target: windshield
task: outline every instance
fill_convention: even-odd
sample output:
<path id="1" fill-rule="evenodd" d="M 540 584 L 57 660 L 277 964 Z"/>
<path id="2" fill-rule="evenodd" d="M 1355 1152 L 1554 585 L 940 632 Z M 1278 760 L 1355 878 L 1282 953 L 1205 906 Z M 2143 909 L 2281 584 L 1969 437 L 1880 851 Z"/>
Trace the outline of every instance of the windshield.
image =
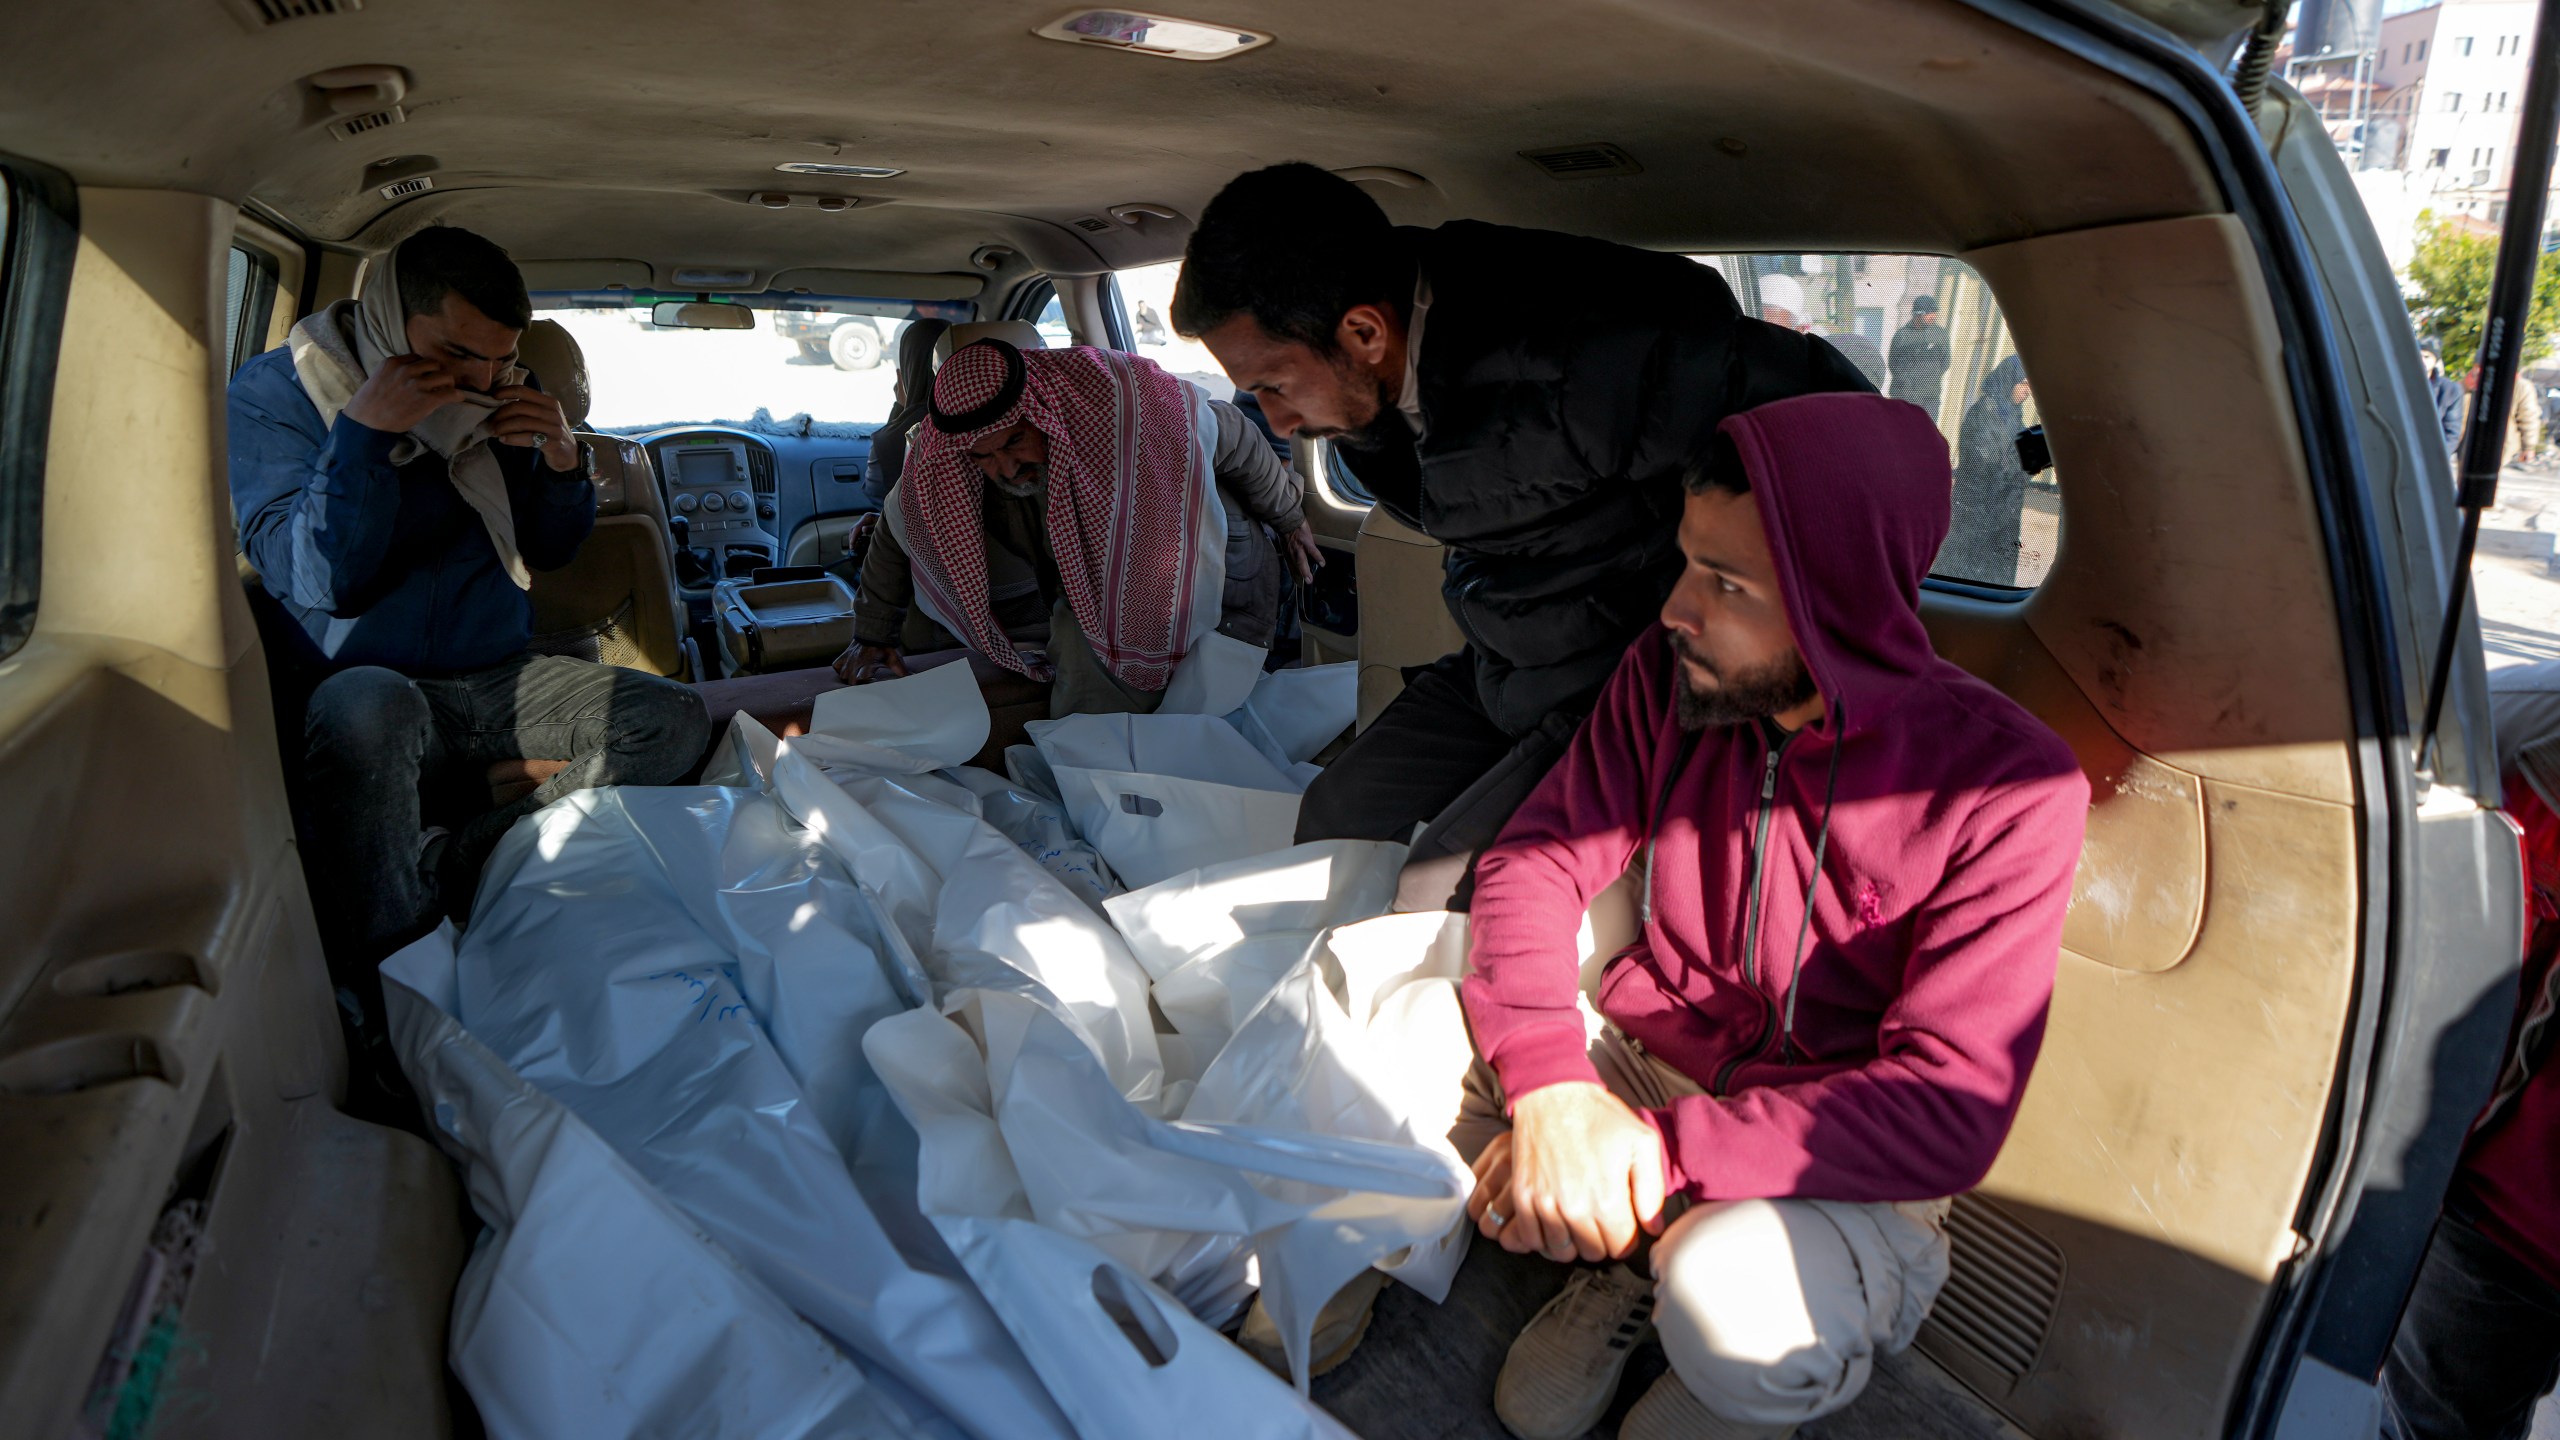
<path id="1" fill-rule="evenodd" d="M 586 362 L 592 399 L 587 424 L 598 430 L 633 430 L 692 423 L 780 421 L 804 414 L 815 423 L 878 423 L 893 409 L 897 339 L 907 323 L 920 316 L 966 320 L 969 306 L 835 297 L 799 297 L 749 305 L 755 324 L 746 330 L 702 330 L 659 327 L 651 322 L 652 301 L 695 298 L 689 295 L 554 292 L 535 295 L 537 317 L 557 321 L 577 340 Z"/>

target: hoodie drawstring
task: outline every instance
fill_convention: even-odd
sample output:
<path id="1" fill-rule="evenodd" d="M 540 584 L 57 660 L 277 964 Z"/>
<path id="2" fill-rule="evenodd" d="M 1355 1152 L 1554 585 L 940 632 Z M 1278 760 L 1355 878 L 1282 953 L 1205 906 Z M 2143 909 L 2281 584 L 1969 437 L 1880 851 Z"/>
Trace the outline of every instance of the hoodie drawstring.
<path id="1" fill-rule="evenodd" d="M 1692 757 L 1699 738 L 1699 732 L 1685 731 L 1675 759 L 1664 780 L 1653 811 L 1647 818 L 1644 841 L 1644 861 L 1639 909 L 1640 924 L 1651 924 L 1653 917 L 1653 876 L 1657 833 L 1665 816 L 1674 785 Z"/>
<path id="2" fill-rule="evenodd" d="M 1815 895 L 1821 880 L 1840 767 L 1842 719 L 1836 701 L 1832 708 L 1832 753 L 1827 768 L 1823 803 L 1814 847 L 1812 871 L 1805 890 L 1789 980 L 1782 1002 L 1780 1063 L 1786 1063 L 1797 1054 L 1793 1041 L 1798 986 L 1809 941 L 1810 920 Z M 1699 732 L 1687 732 L 1647 819 L 1639 913 L 1640 924 L 1650 924 L 1653 919 L 1654 869 L 1657 833 L 1666 814 L 1673 787 L 1694 754 Z"/>
<path id="3" fill-rule="evenodd" d="M 1797 994 L 1809 937 L 1809 927 L 1815 892 L 1820 882 L 1840 765 L 1842 725 L 1836 703 L 1833 712 L 1833 752 L 1828 766 L 1823 805 L 1813 857 L 1813 864 L 1800 915 L 1799 931 L 1783 1004 L 1780 1061 L 1785 1064 L 1796 1053 L 1793 1041 Z"/>

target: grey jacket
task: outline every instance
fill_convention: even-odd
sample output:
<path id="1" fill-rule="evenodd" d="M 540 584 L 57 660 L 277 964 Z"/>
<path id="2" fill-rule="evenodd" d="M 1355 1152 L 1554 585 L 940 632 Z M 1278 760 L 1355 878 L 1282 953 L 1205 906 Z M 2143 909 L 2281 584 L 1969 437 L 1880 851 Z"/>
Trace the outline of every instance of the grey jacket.
<path id="1" fill-rule="evenodd" d="M 1268 645 L 1276 622 L 1279 563 L 1261 529 L 1284 535 L 1305 524 L 1301 483 L 1252 422 L 1229 403 L 1214 400 L 1208 405 L 1218 427 L 1212 451 L 1213 471 L 1228 518 L 1225 612 L 1219 629 L 1251 644 Z M 1045 493 L 1010 497 L 991 484 L 983 491 L 990 591 L 999 611 L 1035 587 L 1044 614 L 1063 594 L 1045 526 Z M 855 641 L 862 646 L 895 646 L 914 598 L 912 562 L 886 515 L 863 562 L 856 612 Z"/>

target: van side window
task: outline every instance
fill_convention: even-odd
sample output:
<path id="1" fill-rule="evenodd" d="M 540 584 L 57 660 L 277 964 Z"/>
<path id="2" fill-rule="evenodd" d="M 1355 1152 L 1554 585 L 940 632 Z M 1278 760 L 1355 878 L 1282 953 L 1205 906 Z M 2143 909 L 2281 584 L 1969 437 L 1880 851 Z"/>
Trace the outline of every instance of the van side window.
<path id="1" fill-rule="evenodd" d="M 1931 569 L 1935 577 L 2022 592 L 2040 583 L 2054 561 L 2060 530 L 2059 487 L 2049 462 L 2031 474 L 2021 454 L 2021 433 L 2041 424 L 2028 376 L 1989 286 L 1969 267 L 1946 257 L 1884 254 L 1734 253 L 1690 256 L 1723 275 L 1746 314 L 1827 339 L 1883 393 L 1918 405 L 1929 413 L 1948 442 L 1954 475 L 1950 534 Z"/>
<path id="2" fill-rule="evenodd" d="M 1174 332 L 1170 317 L 1181 261 L 1170 261 L 1117 271 L 1107 278 L 1109 303 L 1118 304 L 1134 352 L 1223 400 L 1235 397 L 1236 387 L 1207 348 Z M 1328 443 L 1310 442 L 1316 445 L 1316 464 L 1335 500 L 1354 508 L 1372 505 L 1374 500 Z M 1285 441 L 1281 447 L 1284 458 L 1290 448 Z"/>
<path id="3" fill-rule="evenodd" d="M 1033 325 L 1048 348 L 1066 348 L 1078 343 L 1067 324 L 1062 300 L 1052 281 L 1042 278 L 1029 283 L 1011 297 L 1005 312 L 1008 317 L 1027 320 Z"/>
<path id="4" fill-rule="evenodd" d="M 226 271 L 225 375 L 235 373 L 241 365 L 264 349 L 269 320 L 273 311 L 280 268 L 274 257 L 252 247 L 236 243 L 228 251 Z"/>
<path id="5" fill-rule="evenodd" d="M 1114 272 L 1108 279 L 1111 295 L 1116 296 L 1135 353 L 1200 386 L 1217 399 L 1230 399 L 1236 390 L 1206 346 L 1174 333 L 1171 322 L 1172 297 L 1179 277 L 1180 261 L 1171 261 Z"/>
<path id="6" fill-rule="evenodd" d="M 0 659 L 15 653 L 33 632 L 37 611 L 41 549 L 41 512 L 56 352 L 77 234 L 70 183 L 60 176 L 25 173 L 0 164 Z"/>

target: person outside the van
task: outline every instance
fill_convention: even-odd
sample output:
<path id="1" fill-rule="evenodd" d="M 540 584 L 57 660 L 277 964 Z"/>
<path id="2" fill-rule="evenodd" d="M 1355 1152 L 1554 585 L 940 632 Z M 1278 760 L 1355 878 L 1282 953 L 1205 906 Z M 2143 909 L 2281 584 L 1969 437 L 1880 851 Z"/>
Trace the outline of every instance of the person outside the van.
<path id="1" fill-rule="evenodd" d="M 1609 1407 L 1627 1357 L 1650 1329 L 1671 1365 L 1620 1424 L 1620 1440 L 1778 1437 L 1855 1399 L 1877 1354 L 1907 1346 L 1948 1275 L 1947 1200 L 1981 1181 L 2010 1129 L 2043 1036 L 2090 791 L 2073 751 L 2021 705 L 1934 653 L 1917 608 L 1918 590 L 1950 522 L 1947 445 L 1924 411 L 1879 396 L 1810 395 L 1729 418 L 1691 471 L 1677 533 L 1683 568 L 1658 617 L 1614 670 L 1588 723 L 1481 861 L 1470 927 L 1470 971 L 1452 1004 L 1437 995 L 1399 1006 L 1404 1085 L 1432 1102 L 1478 1179 L 1467 1213 L 1504 1248 L 1577 1267 L 1513 1343 L 1495 1390 L 1496 1415 L 1521 1440 L 1579 1437 Z M 1640 937 L 1582 990 L 1577 931 L 1596 896 L 1629 875 L 1642 883 Z"/>
<path id="2" fill-rule="evenodd" d="M 1209 629 L 1266 650 L 1278 625 L 1279 559 L 1261 527 L 1268 526 L 1302 580 L 1320 563 L 1296 477 L 1247 418 L 1141 357 L 1088 347 L 1027 351 L 990 339 L 957 350 L 934 378 L 926 417 L 863 568 L 853 644 L 835 663 L 839 677 L 857 685 L 908 673 L 898 639 L 909 608 L 919 604 L 961 640 L 1007 669 L 1052 684 L 1051 715 L 1155 712 L 1177 672 Z M 1048 613 L 1046 651 L 1020 644 L 989 584 L 990 549 L 1003 549 L 1036 575 L 1039 603 Z"/>
<path id="3" fill-rule="evenodd" d="M 562 409 L 514 363 L 532 309 L 520 275 L 501 248 L 462 229 L 431 228 L 371 264 L 360 293 L 297 324 L 287 345 L 243 364 L 229 387 L 229 481 L 242 550 L 257 572 L 272 667 L 311 680 L 300 718 L 281 712 L 313 899 L 332 961 L 366 1027 L 380 1024 L 376 962 L 470 901 L 482 861 L 518 817 L 592 785 L 673 783 L 696 765 L 708 740 L 704 704 L 690 686 L 637 671 L 531 652 L 531 573 L 569 564 L 594 523 L 596 494 Z M 490 810 L 487 768 L 507 761 L 562 762 L 531 794 Z"/>
<path id="4" fill-rule="evenodd" d="M 2513 386 L 2509 419 L 2512 462 L 2520 465 L 2537 463 L 2541 458 L 2543 433 L 2542 404 L 2534 386 L 2527 380 Z"/>
<path id="5" fill-rule="evenodd" d="M 2020 357 L 2011 355 L 1996 363 L 1980 382 L 1979 395 L 1966 412 L 1960 426 L 1953 482 L 1953 527 L 1937 569 L 1956 578 L 2004 586 L 2013 584 L 2019 567 L 2028 474 L 2016 453 L 2016 437 L 2024 426 L 2024 407 L 2032 392 Z"/>
<path id="6" fill-rule="evenodd" d="M 2560 1068 L 2552 1064 L 2560 1002 L 2560 660 L 2492 670 L 2489 680 L 2492 721 L 2506 814 L 2519 825 L 2527 891 L 2526 943 L 2518 1002 L 2490 1100 L 2475 1122 L 2382 1372 L 2383 1434 L 2394 1440 L 2520 1440 L 2532 1430 L 2534 1410 L 2560 1379 L 2560 1116 Z"/>
<path id="7" fill-rule="evenodd" d="M 1825 342 L 1744 315 L 1722 277 L 1687 258 L 1579 237 L 1460 220 L 1428 230 L 1395 227 L 1359 187 L 1310 164 L 1285 164 L 1239 176 L 1209 205 L 1191 238 L 1170 315 L 1176 332 L 1200 339 L 1281 434 L 1326 439 L 1388 515 L 1445 545 L 1443 594 L 1465 647 L 1407 674 L 1405 688 L 1305 793 L 1296 837 L 1412 841 L 1400 907 L 1463 906 L 1471 861 L 1560 755 L 1624 648 L 1651 621 L 1680 566 L 1674 542 L 1683 468 L 1723 416 L 1784 395 L 1869 388 L 1857 370 Z"/>
<path id="8" fill-rule="evenodd" d="M 1935 296 L 1924 294 L 1912 298 L 1910 320 L 1894 336 L 1889 350 L 1890 396 L 1918 405 L 1935 419 L 1941 401 L 1944 377 L 1951 365 L 1951 343 L 1944 327 L 1937 320 L 1939 304 Z"/>
<path id="9" fill-rule="evenodd" d="M 865 468 L 866 489 L 876 508 L 884 505 L 892 488 L 902 474 L 913 432 L 924 421 L 933 369 L 932 356 L 936 344 L 950 328 L 948 322 L 934 319 L 918 319 L 905 326 L 900 335 L 894 383 L 892 412 L 873 433 Z"/>
<path id="10" fill-rule="evenodd" d="M 2448 456 L 2457 455 L 2461 444 L 2467 398 L 2462 385 L 2445 371 L 2438 345 L 2432 340 L 2421 341 L 2420 350 L 2431 402 L 2434 407 L 2444 446 Z"/>

